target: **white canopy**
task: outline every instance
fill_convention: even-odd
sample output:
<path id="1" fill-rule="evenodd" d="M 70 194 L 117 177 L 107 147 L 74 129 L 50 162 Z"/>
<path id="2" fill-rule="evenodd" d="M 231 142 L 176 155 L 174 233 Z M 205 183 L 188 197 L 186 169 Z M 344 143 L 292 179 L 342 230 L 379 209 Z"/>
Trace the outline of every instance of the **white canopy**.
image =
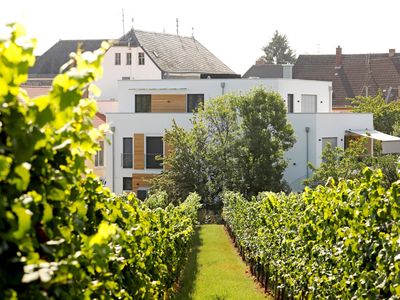
<path id="1" fill-rule="evenodd" d="M 386 134 L 376 130 L 348 130 L 348 132 L 361 136 L 367 137 L 372 139 L 381 141 L 382 143 L 382 152 L 383 154 L 394 153 L 400 153 L 400 137 L 397 137 Z"/>

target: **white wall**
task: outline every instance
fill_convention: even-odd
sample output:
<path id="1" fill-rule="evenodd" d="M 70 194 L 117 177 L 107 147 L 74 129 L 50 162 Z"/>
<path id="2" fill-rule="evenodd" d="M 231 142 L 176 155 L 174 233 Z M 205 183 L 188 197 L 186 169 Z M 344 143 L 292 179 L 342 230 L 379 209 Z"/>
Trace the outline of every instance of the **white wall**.
<path id="1" fill-rule="evenodd" d="M 118 88 L 117 87 L 117 81 L 122 79 L 122 77 L 128 77 L 131 79 L 145 80 L 152 79 L 161 79 L 162 77 L 160 69 L 156 66 L 147 54 L 145 54 L 145 65 L 139 65 L 138 60 L 138 52 L 144 52 L 141 47 L 114 46 L 113 46 L 105 54 L 103 62 L 103 77 L 99 80 L 96 83 L 102 92 L 98 98 L 104 100 L 117 99 Z M 132 65 L 126 65 L 126 53 L 132 53 Z M 115 65 L 115 53 L 121 53 L 121 65 Z"/>
<path id="2" fill-rule="evenodd" d="M 344 137 L 346 130 L 352 129 L 355 130 L 373 129 L 373 114 L 349 113 L 322 113 L 314 114 L 300 113 L 298 114 L 288 114 L 288 120 L 294 129 L 297 140 L 293 148 L 286 153 L 285 157 L 288 161 L 288 166 L 285 171 L 284 176 L 293 190 L 302 190 L 302 181 L 306 179 L 307 169 L 306 151 L 307 147 L 307 136 L 305 127 L 310 127 L 308 144 L 309 154 L 309 161 L 314 165 L 318 167 L 321 163 L 322 147 L 322 138 L 327 137 L 337 137 L 337 146 L 344 148 Z M 309 175 L 312 175 L 310 170 Z"/>
<path id="3" fill-rule="evenodd" d="M 262 85 L 268 90 L 276 91 L 286 98 L 287 93 L 294 94 L 294 111 L 298 113 L 301 107 L 301 94 L 317 94 L 318 103 L 317 108 L 320 113 L 299 113 L 288 114 L 288 119 L 294 128 L 297 141 L 292 149 L 284 155 L 289 161 L 284 176 L 293 190 L 299 190 L 303 189 L 302 182 L 306 177 L 307 171 L 306 151 L 307 147 L 307 135 L 304 127 L 309 127 L 308 140 L 308 161 L 317 166 L 321 163 L 322 143 L 322 137 L 338 137 L 338 146 L 343 147 L 345 131 L 349 129 L 373 129 L 372 114 L 332 113 L 330 99 L 331 84 L 327 82 L 285 79 L 206 79 L 194 80 L 156 80 L 134 81 L 118 81 L 119 103 L 119 113 L 107 113 L 107 122 L 116 128 L 115 137 L 115 192 L 120 193 L 122 189 L 122 177 L 130 177 L 134 173 L 160 173 L 158 170 L 121 169 L 122 137 L 132 137 L 135 132 L 150 135 L 163 136 L 165 128 L 170 128 L 174 118 L 180 126 L 189 129 L 191 126 L 190 121 L 191 113 L 134 113 L 134 94 L 178 94 L 203 93 L 206 100 L 221 95 L 222 91 L 221 83 L 225 82 L 224 93 L 244 93 L 256 86 Z M 112 171 L 109 167 L 112 163 L 112 153 L 108 144 L 106 151 L 107 177 L 107 185 L 112 187 Z"/>
<path id="4" fill-rule="evenodd" d="M 110 100 L 97 100 L 96 104 L 97 102 L 98 111 L 104 114 L 106 113 L 117 112 L 119 111 L 118 105 L 118 101 L 113 99 Z"/>
<path id="5" fill-rule="evenodd" d="M 122 162 L 121 158 L 122 150 L 122 139 L 125 137 L 133 137 L 133 133 L 142 133 L 146 136 L 163 136 L 165 129 L 171 128 L 174 119 L 178 125 L 185 128 L 192 128 L 189 120 L 192 114 L 155 113 L 106 113 L 107 122 L 111 127 L 115 127 L 114 138 L 114 173 L 115 175 L 113 179 L 112 172 L 113 158 L 112 145 L 108 143 L 105 145 L 106 151 L 105 163 L 107 167 L 106 178 L 106 185 L 112 189 L 114 178 L 114 193 L 122 193 L 122 177 L 131 177 L 133 173 L 148 174 L 157 174 L 162 171 L 153 169 L 147 170 L 136 170 L 132 168 L 122 168 Z M 110 133 L 107 137 L 111 142 L 113 138 Z"/>
<path id="6" fill-rule="evenodd" d="M 294 94 L 294 112 L 301 112 L 301 94 L 313 94 L 317 95 L 317 106 L 318 112 L 331 112 L 330 96 L 331 92 L 331 82 L 291 79 L 188 79 L 179 79 L 177 80 L 150 80 L 118 81 L 118 90 L 119 112 L 134 112 L 134 94 L 165 94 L 169 93 L 176 94 L 181 93 L 186 94 L 197 93 L 201 93 L 205 95 L 205 100 L 219 96 L 223 94 L 230 93 L 243 94 L 255 87 L 260 86 L 264 87 L 268 91 L 275 91 L 281 94 L 284 100 L 287 101 L 287 94 Z M 224 83 L 224 88 L 221 87 Z"/>

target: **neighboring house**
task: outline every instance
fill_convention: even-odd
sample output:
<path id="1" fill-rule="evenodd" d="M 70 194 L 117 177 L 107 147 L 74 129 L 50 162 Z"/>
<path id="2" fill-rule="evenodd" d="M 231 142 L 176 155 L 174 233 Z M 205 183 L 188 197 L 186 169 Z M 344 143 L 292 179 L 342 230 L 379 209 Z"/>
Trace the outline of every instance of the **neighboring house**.
<path id="1" fill-rule="evenodd" d="M 346 110 L 351 109 L 351 103 L 348 99 L 359 95 L 366 96 L 375 96 L 380 89 L 387 101 L 390 101 L 399 99 L 400 77 L 400 54 L 395 53 L 395 49 L 389 49 L 389 53 L 373 54 L 342 54 L 342 50 L 339 45 L 336 49 L 336 55 L 301 55 L 299 56 L 293 69 L 293 78 L 302 79 L 314 79 L 331 81 L 333 86 L 333 110 Z"/>
<path id="2" fill-rule="evenodd" d="M 23 83 L 22 86 L 27 92 L 29 97 L 31 98 L 35 98 L 35 97 L 48 94 L 49 91 L 52 85 L 53 77 L 53 75 L 49 75 L 43 74 L 41 76 L 37 77 L 33 76 L 35 75 L 30 75 L 28 80 L 26 81 L 28 82 Z"/>
<path id="3" fill-rule="evenodd" d="M 174 119 L 179 126 L 187 129 L 191 128 L 190 119 L 199 103 L 205 102 L 207 106 L 207 100 L 228 93 L 244 94 L 254 87 L 261 86 L 271 91 L 275 91 L 281 94 L 289 110 L 288 119 L 294 128 L 297 141 L 292 149 L 285 154 L 289 164 L 284 176 L 293 190 L 302 190 L 302 182 L 311 172 L 307 167 L 308 160 L 318 167 L 321 162 L 321 155 L 323 147 L 328 143 L 337 146 L 343 147 L 349 134 L 361 134 L 368 130 L 373 130 L 372 114 L 332 113 L 330 94 L 331 86 L 329 82 L 286 79 L 235 79 L 181 80 L 122 80 L 118 82 L 119 106 L 119 111 L 105 114 L 113 132 L 108 137 L 112 144 L 106 144 L 106 155 L 105 162 L 107 166 L 106 178 L 107 184 L 114 192 L 134 191 L 141 197 L 145 197 L 150 180 L 162 172 L 163 168 L 160 162 L 155 160 L 156 155 L 162 156 L 169 152 L 169 146 L 163 142 L 164 130 L 170 128 Z"/>
<path id="4" fill-rule="evenodd" d="M 290 69 L 290 65 L 264 65 L 259 61 L 245 73 L 243 77 L 276 78 L 288 78 L 310 80 L 320 80 L 332 82 L 332 106 L 333 110 L 344 111 L 351 109 L 351 103 L 348 99 L 359 95 L 366 96 L 375 96 L 380 89 L 387 101 L 391 101 L 399 99 L 400 79 L 400 54 L 396 53 L 394 49 L 390 49 L 388 53 L 376 54 L 342 54 L 341 46 L 337 47 L 335 55 L 300 55 L 295 63 L 291 72 L 285 69 Z M 287 71 L 283 75 L 283 70 Z"/>
<path id="5" fill-rule="evenodd" d="M 112 102 L 118 99 L 117 80 L 148 80 L 174 78 L 236 78 L 241 76 L 235 73 L 193 37 L 187 37 L 170 34 L 132 30 L 117 40 L 110 39 L 112 45 L 105 55 L 103 63 L 103 76 L 96 84 L 101 89 L 102 93 L 98 100 L 107 102 L 106 107 L 112 106 L 112 112 L 116 109 Z M 101 40 L 60 40 L 42 55 L 38 57 L 35 65 L 29 72 L 31 78 L 44 76 L 52 78 L 59 73 L 60 69 L 68 60 L 70 52 L 76 52 L 79 46 L 83 51 L 92 51 L 98 48 L 105 39 Z M 99 107 L 103 108 L 102 103 Z"/>

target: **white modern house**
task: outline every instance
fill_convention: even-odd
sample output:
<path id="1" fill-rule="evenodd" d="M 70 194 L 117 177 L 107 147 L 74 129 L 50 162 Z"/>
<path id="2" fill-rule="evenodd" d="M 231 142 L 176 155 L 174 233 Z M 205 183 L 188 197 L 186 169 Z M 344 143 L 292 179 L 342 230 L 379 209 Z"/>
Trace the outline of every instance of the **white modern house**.
<path id="1" fill-rule="evenodd" d="M 157 155 L 165 155 L 169 150 L 162 139 L 166 128 L 170 128 L 174 119 L 178 125 L 188 129 L 191 127 L 190 119 L 199 104 L 217 96 L 229 93 L 242 94 L 257 86 L 279 93 L 285 101 L 288 113 L 288 119 L 294 128 L 297 141 L 293 148 L 285 154 L 289 164 L 285 172 L 285 178 L 293 190 L 300 190 L 302 181 L 311 174 L 306 162 L 319 166 L 323 147 L 328 143 L 334 146 L 345 147 L 349 136 L 365 136 L 382 140 L 386 152 L 400 152 L 400 139 L 383 135 L 373 130 L 372 114 L 332 113 L 332 82 L 324 81 L 292 79 L 292 66 L 273 66 L 272 78 L 241 78 L 236 74 L 193 37 L 186 37 L 170 34 L 132 30 L 119 39 L 112 40 L 112 45 L 105 55 L 103 65 L 104 75 L 96 84 L 102 91 L 101 96 L 96 99 L 101 113 L 105 114 L 106 122 L 110 124 L 113 133 L 108 136 L 111 144 L 100 142 L 103 148 L 96 156 L 94 162 L 94 170 L 114 192 L 133 191 L 144 198 L 149 187 L 148 180 L 161 173 L 163 169 L 159 161 L 154 160 Z M 74 52 L 79 47 L 86 51 L 92 51 L 100 47 L 102 41 L 111 39 L 100 40 L 61 40 L 39 57 L 35 65 L 29 72 L 29 79 L 25 87 L 33 96 L 49 89 L 52 78 L 59 73 L 60 68 L 68 59 L 70 52 Z M 260 77 L 255 73 L 253 77 Z"/>
<path id="2" fill-rule="evenodd" d="M 144 197 L 149 187 L 148 180 L 161 173 L 163 169 L 160 163 L 154 159 L 156 155 L 164 155 L 169 151 L 168 146 L 163 141 L 164 130 L 171 127 L 173 119 L 182 127 L 189 129 L 191 125 L 190 120 L 193 111 L 201 101 L 207 105 L 207 100 L 228 93 L 243 94 L 255 87 L 261 86 L 268 90 L 279 92 L 285 102 L 288 110 L 288 119 L 294 128 L 297 141 L 292 149 L 285 153 L 289 163 L 284 175 L 293 190 L 302 190 L 302 181 L 312 174 L 307 167 L 307 161 L 317 166 L 321 163 L 321 155 L 324 147 L 328 142 L 333 146 L 345 147 L 348 136 L 368 132 L 373 132 L 373 118 L 371 114 L 335 113 L 331 111 L 331 84 L 326 82 L 286 79 L 188 79 L 170 80 L 122 80 L 118 81 L 119 112 L 106 113 L 106 118 L 114 133 L 108 137 L 112 143 L 107 145 L 105 151 L 106 155 L 105 162 L 107 169 L 106 180 L 107 184 L 114 192 L 133 191 Z"/>

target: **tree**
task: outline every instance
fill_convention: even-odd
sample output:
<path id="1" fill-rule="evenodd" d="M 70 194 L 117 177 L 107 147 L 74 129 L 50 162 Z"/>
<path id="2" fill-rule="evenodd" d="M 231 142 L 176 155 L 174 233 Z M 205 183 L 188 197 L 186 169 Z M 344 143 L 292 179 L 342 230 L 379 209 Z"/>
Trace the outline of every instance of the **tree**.
<path id="1" fill-rule="evenodd" d="M 263 89 L 258 88 L 243 97 L 239 103 L 239 114 L 241 118 L 240 138 L 238 139 L 239 149 L 238 158 L 239 169 L 242 176 L 240 180 L 240 191 L 246 195 L 251 196 L 256 196 L 259 192 L 267 190 L 276 192 L 284 190 L 287 191 L 289 186 L 282 180 L 284 171 L 287 167 L 287 163 L 284 158 L 284 153 L 293 146 L 295 141 L 294 132 L 291 126 L 287 121 L 285 105 L 283 100 L 279 94 L 275 92 L 267 92 Z"/>
<path id="2" fill-rule="evenodd" d="M 165 190 L 173 198 L 183 198 L 190 192 L 195 191 L 202 196 L 204 202 L 213 202 L 225 190 L 239 191 L 249 196 L 255 195 L 259 192 L 266 190 L 277 191 L 286 190 L 287 186 L 283 179 L 283 172 L 286 167 L 286 163 L 283 157 L 285 151 L 289 149 L 294 143 L 293 129 L 287 122 L 284 103 L 280 95 L 274 92 L 267 92 L 260 87 L 243 96 L 227 95 L 207 101 L 205 108 L 200 110 L 192 119 L 193 129 L 186 131 L 174 124 L 173 128 L 166 133 L 166 142 L 170 144 L 174 150 L 170 155 L 164 158 L 164 163 L 170 167 L 152 182 L 155 190 Z M 179 193 L 185 193 L 180 197 L 173 196 Z"/>
<path id="3" fill-rule="evenodd" d="M 400 120 L 400 102 L 394 101 L 387 103 L 381 92 L 380 92 L 375 96 L 357 96 L 351 100 L 353 105 L 354 105 L 353 112 L 366 113 L 373 113 L 374 127 L 376 130 L 381 131 L 387 134 L 393 134 L 398 135 L 400 132 L 399 128 Z"/>
<path id="4" fill-rule="evenodd" d="M 367 155 L 367 150 L 365 146 L 366 140 L 363 138 L 358 141 L 352 141 L 347 149 L 345 149 L 338 147 L 332 148 L 329 143 L 324 150 L 322 156 L 322 162 L 319 168 L 317 168 L 311 164 L 308 165 L 313 171 L 312 177 L 304 181 L 305 186 L 315 187 L 321 184 L 325 184 L 329 178 L 333 178 L 337 182 L 341 179 L 355 179 L 360 177 L 364 168 L 369 167 L 375 170 L 377 169 L 381 169 L 383 176 L 383 185 L 388 187 L 394 182 L 398 180 L 397 168 L 399 161 L 399 156 L 394 154 L 371 156 Z"/>
<path id="5" fill-rule="evenodd" d="M 261 57 L 266 63 L 271 64 L 293 64 L 296 60 L 296 56 L 294 51 L 290 48 L 288 40 L 286 35 L 282 35 L 277 31 L 275 31 L 274 35 L 268 45 L 264 46 L 262 49 L 265 53 L 265 55 Z"/>

